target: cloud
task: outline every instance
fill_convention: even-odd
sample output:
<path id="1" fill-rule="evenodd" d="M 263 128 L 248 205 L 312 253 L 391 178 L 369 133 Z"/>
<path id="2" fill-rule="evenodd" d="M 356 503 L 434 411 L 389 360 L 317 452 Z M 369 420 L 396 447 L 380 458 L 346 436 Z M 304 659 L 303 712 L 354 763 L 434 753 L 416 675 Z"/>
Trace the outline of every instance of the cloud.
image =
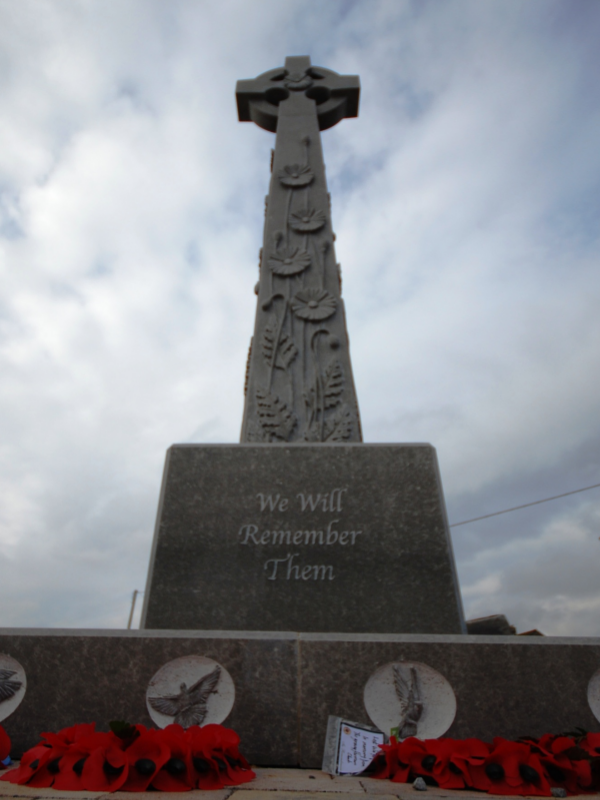
<path id="1" fill-rule="evenodd" d="M 600 550 L 598 546 L 598 530 L 600 526 L 600 504 L 584 500 L 571 513 L 555 518 L 534 537 L 513 539 L 487 552 L 481 550 L 464 564 L 465 572 L 472 574 L 476 580 L 469 585 L 468 578 L 463 587 L 463 595 L 469 616 L 483 616 L 492 608 L 498 608 L 497 613 L 506 613 L 509 619 L 518 619 L 521 629 L 535 628 L 558 635 L 599 635 L 598 618 L 600 600 L 598 593 L 598 570 L 600 566 Z M 477 579 L 482 573 L 486 577 Z"/>
<path id="2" fill-rule="evenodd" d="M 323 135 L 363 429 L 368 441 L 431 441 L 437 448 L 452 522 L 600 481 L 598 278 L 600 183 L 597 47 L 600 12 L 591 3 L 547 0 L 435 3 L 268 0 L 205 2 L 134 0 L 116 5 L 21 2 L 0 4 L 0 74 L 4 123 L 0 132 L 0 266 L 4 288 L 0 309 L 0 487 L 0 589 L 1 625 L 125 626 L 132 590 L 144 588 L 165 450 L 175 441 L 235 442 L 239 436 L 245 361 L 255 310 L 254 294 L 272 135 L 236 120 L 234 82 L 281 64 L 286 54 L 310 53 L 313 63 L 362 76 L 360 118 L 345 121 Z M 547 633 L 598 634 L 594 572 L 599 545 L 594 533 L 600 502 L 591 494 L 452 531 L 468 614 L 504 612 L 521 627 L 539 627 Z"/>

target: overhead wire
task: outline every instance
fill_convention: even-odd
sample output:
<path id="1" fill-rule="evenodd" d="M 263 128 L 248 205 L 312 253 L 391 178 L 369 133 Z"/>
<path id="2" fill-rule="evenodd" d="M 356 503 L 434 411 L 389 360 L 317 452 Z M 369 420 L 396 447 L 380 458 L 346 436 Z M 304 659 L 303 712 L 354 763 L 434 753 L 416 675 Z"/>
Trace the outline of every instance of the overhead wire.
<path id="1" fill-rule="evenodd" d="M 528 503 L 509 508 L 455 523 L 450 524 L 449 527 L 455 527 L 507 513 L 525 508 L 575 494 L 583 492 L 600 487 L 600 483 L 592 485 L 553 496 Z"/>

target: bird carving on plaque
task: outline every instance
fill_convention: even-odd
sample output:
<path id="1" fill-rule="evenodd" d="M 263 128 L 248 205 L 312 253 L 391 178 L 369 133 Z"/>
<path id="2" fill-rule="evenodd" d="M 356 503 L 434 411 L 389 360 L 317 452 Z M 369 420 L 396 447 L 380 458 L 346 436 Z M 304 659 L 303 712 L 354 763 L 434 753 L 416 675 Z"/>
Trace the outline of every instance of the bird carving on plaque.
<path id="1" fill-rule="evenodd" d="M 148 701 L 155 710 L 164 715 L 174 717 L 173 722 L 185 728 L 195 725 L 201 725 L 206 717 L 208 699 L 210 694 L 215 692 L 220 678 L 221 670 L 218 664 L 213 671 L 201 678 L 189 688 L 185 682 L 180 683 L 180 692 L 176 695 L 157 697 L 148 697 Z"/>
<path id="2" fill-rule="evenodd" d="M 17 674 L 15 670 L 0 669 L 0 703 L 9 699 L 15 695 L 22 686 L 22 682 L 17 680 L 12 680 L 13 676 Z"/>
<path id="3" fill-rule="evenodd" d="M 395 691 L 401 706 L 401 717 L 398 728 L 399 739 L 403 739 L 417 734 L 418 723 L 422 715 L 424 706 L 421 694 L 417 670 L 413 665 L 409 669 L 410 676 L 406 678 L 399 664 L 394 664 L 393 669 Z"/>

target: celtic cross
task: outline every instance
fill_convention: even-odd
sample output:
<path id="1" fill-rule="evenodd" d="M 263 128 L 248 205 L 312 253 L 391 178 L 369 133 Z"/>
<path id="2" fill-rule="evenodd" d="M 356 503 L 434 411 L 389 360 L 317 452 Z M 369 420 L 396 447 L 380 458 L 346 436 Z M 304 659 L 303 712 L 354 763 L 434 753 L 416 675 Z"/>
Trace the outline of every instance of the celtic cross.
<path id="1" fill-rule="evenodd" d="M 276 134 L 270 189 L 266 202 L 263 246 L 261 251 L 255 329 L 248 360 L 241 442 L 354 442 L 362 440 L 359 416 L 350 360 L 339 265 L 336 261 L 320 133 L 346 117 L 358 116 L 359 84 L 358 76 L 342 76 L 330 70 L 311 66 L 309 57 L 286 57 L 285 67 L 264 73 L 253 80 L 238 81 L 236 92 L 239 121 L 253 121 L 261 127 Z"/>

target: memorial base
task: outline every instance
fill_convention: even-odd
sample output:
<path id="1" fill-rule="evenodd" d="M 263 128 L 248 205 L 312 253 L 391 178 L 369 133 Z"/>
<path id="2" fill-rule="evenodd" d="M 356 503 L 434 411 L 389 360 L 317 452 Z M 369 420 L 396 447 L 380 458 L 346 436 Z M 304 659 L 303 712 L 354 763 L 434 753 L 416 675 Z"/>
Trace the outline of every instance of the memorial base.
<path id="1" fill-rule="evenodd" d="M 173 658 L 194 654 L 208 656 L 223 665 L 234 679 L 236 695 L 233 710 L 224 723 L 241 735 L 241 751 L 256 765 L 320 767 L 329 714 L 370 724 L 363 703 L 363 688 L 374 671 L 386 663 L 401 661 L 421 662 L 440 672 L 454 689 L 457 706 L 454 722 L 445 735 L 457 738 L 475 737 L 488 740 L 495 736 L 510 738 L 583 728 L 592 732 L 600 729 L 587 700 L 588 683 L 600 666 L 600 639 L 447 635 L 335 634 L 157 631 L 84 631 L 0 629 L 0 651 L 18 660 L 27 673 L 27 692 L 19 708 L 2 723 L 13 741 L 13 756 L 17 756 L 38 742 L 40 733 L 83 722 L 94 722 L 105 731 L 110 720 L 120 719 L 152 725 L 145 702 L 147 684 L 158 669 Z"/>
<path id="2" fill-rule="evenodd" d="M 141 626 L 148 629 L 233 630 L 406 633 L 465 633 L 465 628 L 435 449 L 429 444 L 244 444 L 240 445 L 173 445 L 167 455 Z"/>

